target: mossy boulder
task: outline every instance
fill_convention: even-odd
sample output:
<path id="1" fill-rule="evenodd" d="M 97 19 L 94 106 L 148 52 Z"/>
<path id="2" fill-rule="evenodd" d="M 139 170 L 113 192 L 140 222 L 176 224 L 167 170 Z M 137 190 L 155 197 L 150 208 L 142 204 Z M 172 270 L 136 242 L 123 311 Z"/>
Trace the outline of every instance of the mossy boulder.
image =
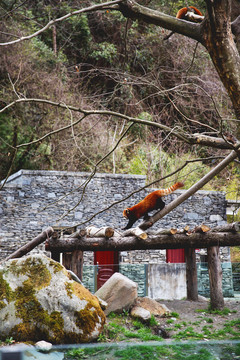
<path id="1" fill-rule="evenodd" d="M 12 337 L 18 341 L 35 341 L 44 340 L 55 344 L 68 343 L 77 343 L 94 341 L 98 337 L 102 330 L 105 322 L 105 316 L 100 306 L 98 299 L 80 284 L 70 279 L 67 270 L 58 263 L 47 257 L 42 255 L 34 255 L 8 261 L 0 268 L 0 339 L 4 340 L 8 337 Z"/>

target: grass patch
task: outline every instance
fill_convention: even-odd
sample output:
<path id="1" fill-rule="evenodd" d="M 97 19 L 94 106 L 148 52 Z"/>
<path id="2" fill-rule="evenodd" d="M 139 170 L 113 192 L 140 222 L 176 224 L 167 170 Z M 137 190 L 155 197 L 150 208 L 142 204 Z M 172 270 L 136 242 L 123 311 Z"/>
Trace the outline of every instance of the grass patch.
<path id="1" fill-rule="evenodd" d="M 64 360 L 76 360 L 87 359 L 104 360 L 108 359 L 131 360 L 165 360 L 169 359 L 174 360 L 232 360 L 239 359 L 240 351 L 240 344 L 234 345 L 227 345 L 215 344 L 215 346 L 201 343 L 200 345 L 196 344 L 182 344 L 157 346 L 151 345 L 138 345 L 123 347 L 115 346 L 111 347 L 109 346 L 98 348 L 75 349 L 69 350 L 65 353 Z"/>
<path id="2" fill-rule="evenodd" d="M 160 341 L 164 338 L 169 337 L 176 340 L 209 340 L 240 339 L 240 319 L 235 317 L 234 320 L 230 318 L 230 315 L 237 312 L 226 308 L 220 311 L 216 311 L 208 308 L 195 311 L 202 314 L 199 317 L 196 321 L 182 321 L 179 314 L 174 312 L 164 318 L 157 319 L 153 316 L 147 324 L 135 319 L 131 318 L 128 313 L 120 314 L 111 313 L 108 317 L 108 321 L 98 339 L 98 342 L 104 342 L 108 343 L 112 342 L 135 341 L 139 342 L 154 341 Z"/>
<path id="3" fill-rule="evenodd" d="M 237 311 L 235 310 L 230 310 L 229 308 L 225 308 L 222 310 L 214 310 L 209 307 L 206 309 L 196 309 L 195 311 L 199 313 L 215 314 L 216 315 L 224 316 L 228 315 L 232 313 L 237 313 Z"/>
<path id="4" fill-rule="evenodd" d="M 98 342 L 128 341 L 130 339 L 134 340 L 135 339 L 141 341 L 161 341 L 162 337 L 154 333 L 154 328 L 159 324 L 153 315 L 147 325 L 141 322 L 141 321 L 136 319 L 132 319 L 128 314 L 123 314 L 125 315 L 112 313 L 108 315 L 108 323 L 104 327 L 103 331 L 98 338 Z"/>

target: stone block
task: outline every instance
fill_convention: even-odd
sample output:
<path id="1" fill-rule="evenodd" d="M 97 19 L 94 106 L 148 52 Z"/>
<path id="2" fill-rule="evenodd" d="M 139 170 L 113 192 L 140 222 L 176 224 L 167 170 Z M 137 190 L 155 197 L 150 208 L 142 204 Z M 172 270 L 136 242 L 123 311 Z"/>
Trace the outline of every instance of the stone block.
<path id="1" fill-rule="evenodd" d="M 124 310 L 128 310 L 133 304 L 137 298 L 138 294 L 137 293 L 137 284 L 122 274 L 115 272 L 95 294 L 98 297 L 102 299 L 108 303 L 108 308 L 104 311 L 106 315 L 112 312 L 121 312 Z"/>

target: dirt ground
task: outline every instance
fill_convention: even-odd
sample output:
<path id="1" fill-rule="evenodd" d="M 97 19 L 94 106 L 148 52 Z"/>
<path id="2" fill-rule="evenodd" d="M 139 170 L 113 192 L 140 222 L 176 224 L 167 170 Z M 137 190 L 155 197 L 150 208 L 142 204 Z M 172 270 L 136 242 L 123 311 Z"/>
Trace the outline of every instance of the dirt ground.
<path id="1" fill-rule="evenodd" d="M 224 328 L 225 324 L 232 320 L 240 320 L 240 296 L 239 298 L 225 299 L 225 307 L 231 311 L 225 314 L 212 314 L 208 312 L 199 312 L 198 310 L 202 309 L 204 310 L 208 309 L 209 301 L 204 298 L 196 302 L 184 300 L 167 300 L 158 301 L 162 304 L 166 305 L 168 309 L 172 312 L 179 314 L 179 317 L 170 317 L 170 321 L 166 318 L 159 319 L 161 324 L 164 328 L 169 329 L 168 333 L 171 337 L 180 331 L 182 331 L 188 327 L 192 327 L 194 331 L 198 332 L 207 327 L 213 333 Z M 239 333 L 239 340 L 240 338 L 240 331 Z"/>

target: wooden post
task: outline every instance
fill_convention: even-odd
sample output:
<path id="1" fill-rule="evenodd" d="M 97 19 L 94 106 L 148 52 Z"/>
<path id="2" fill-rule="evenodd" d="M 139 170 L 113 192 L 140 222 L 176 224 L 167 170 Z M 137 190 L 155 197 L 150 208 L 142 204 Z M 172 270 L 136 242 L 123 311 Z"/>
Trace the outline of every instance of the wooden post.
<path id="1" fill-rule="evenodd" d="M 187 293 L 187 300 L 194 301 L 198 301 L 198 294 L 197 273 L 196 258 L 195 249 L 193 248 L 185 248 L 186 271 L 186 275 Z"/>
<path id="2" fill-rule="evenodd" d="M 75 250 L 72 252 L 67 252 L 62 254 L 62 258 L 63 266 L 67 269 L 73 271 L 79 278 L 82 282 L 83 266 L 83 252 L 79 250 Z"/>
<path id="3" fill-rule="evenodd" d="M 224 307 L 224 301 L 222 289 L 222 271 L 219 253 L 219 247 L 217 246 L 212 246 L 214 247 L 210 247 L 207 249 L 208 259 L 208 267 L 210 286 L 210 303 L 211 309 L 218 310 L 222 310 Z"/>

